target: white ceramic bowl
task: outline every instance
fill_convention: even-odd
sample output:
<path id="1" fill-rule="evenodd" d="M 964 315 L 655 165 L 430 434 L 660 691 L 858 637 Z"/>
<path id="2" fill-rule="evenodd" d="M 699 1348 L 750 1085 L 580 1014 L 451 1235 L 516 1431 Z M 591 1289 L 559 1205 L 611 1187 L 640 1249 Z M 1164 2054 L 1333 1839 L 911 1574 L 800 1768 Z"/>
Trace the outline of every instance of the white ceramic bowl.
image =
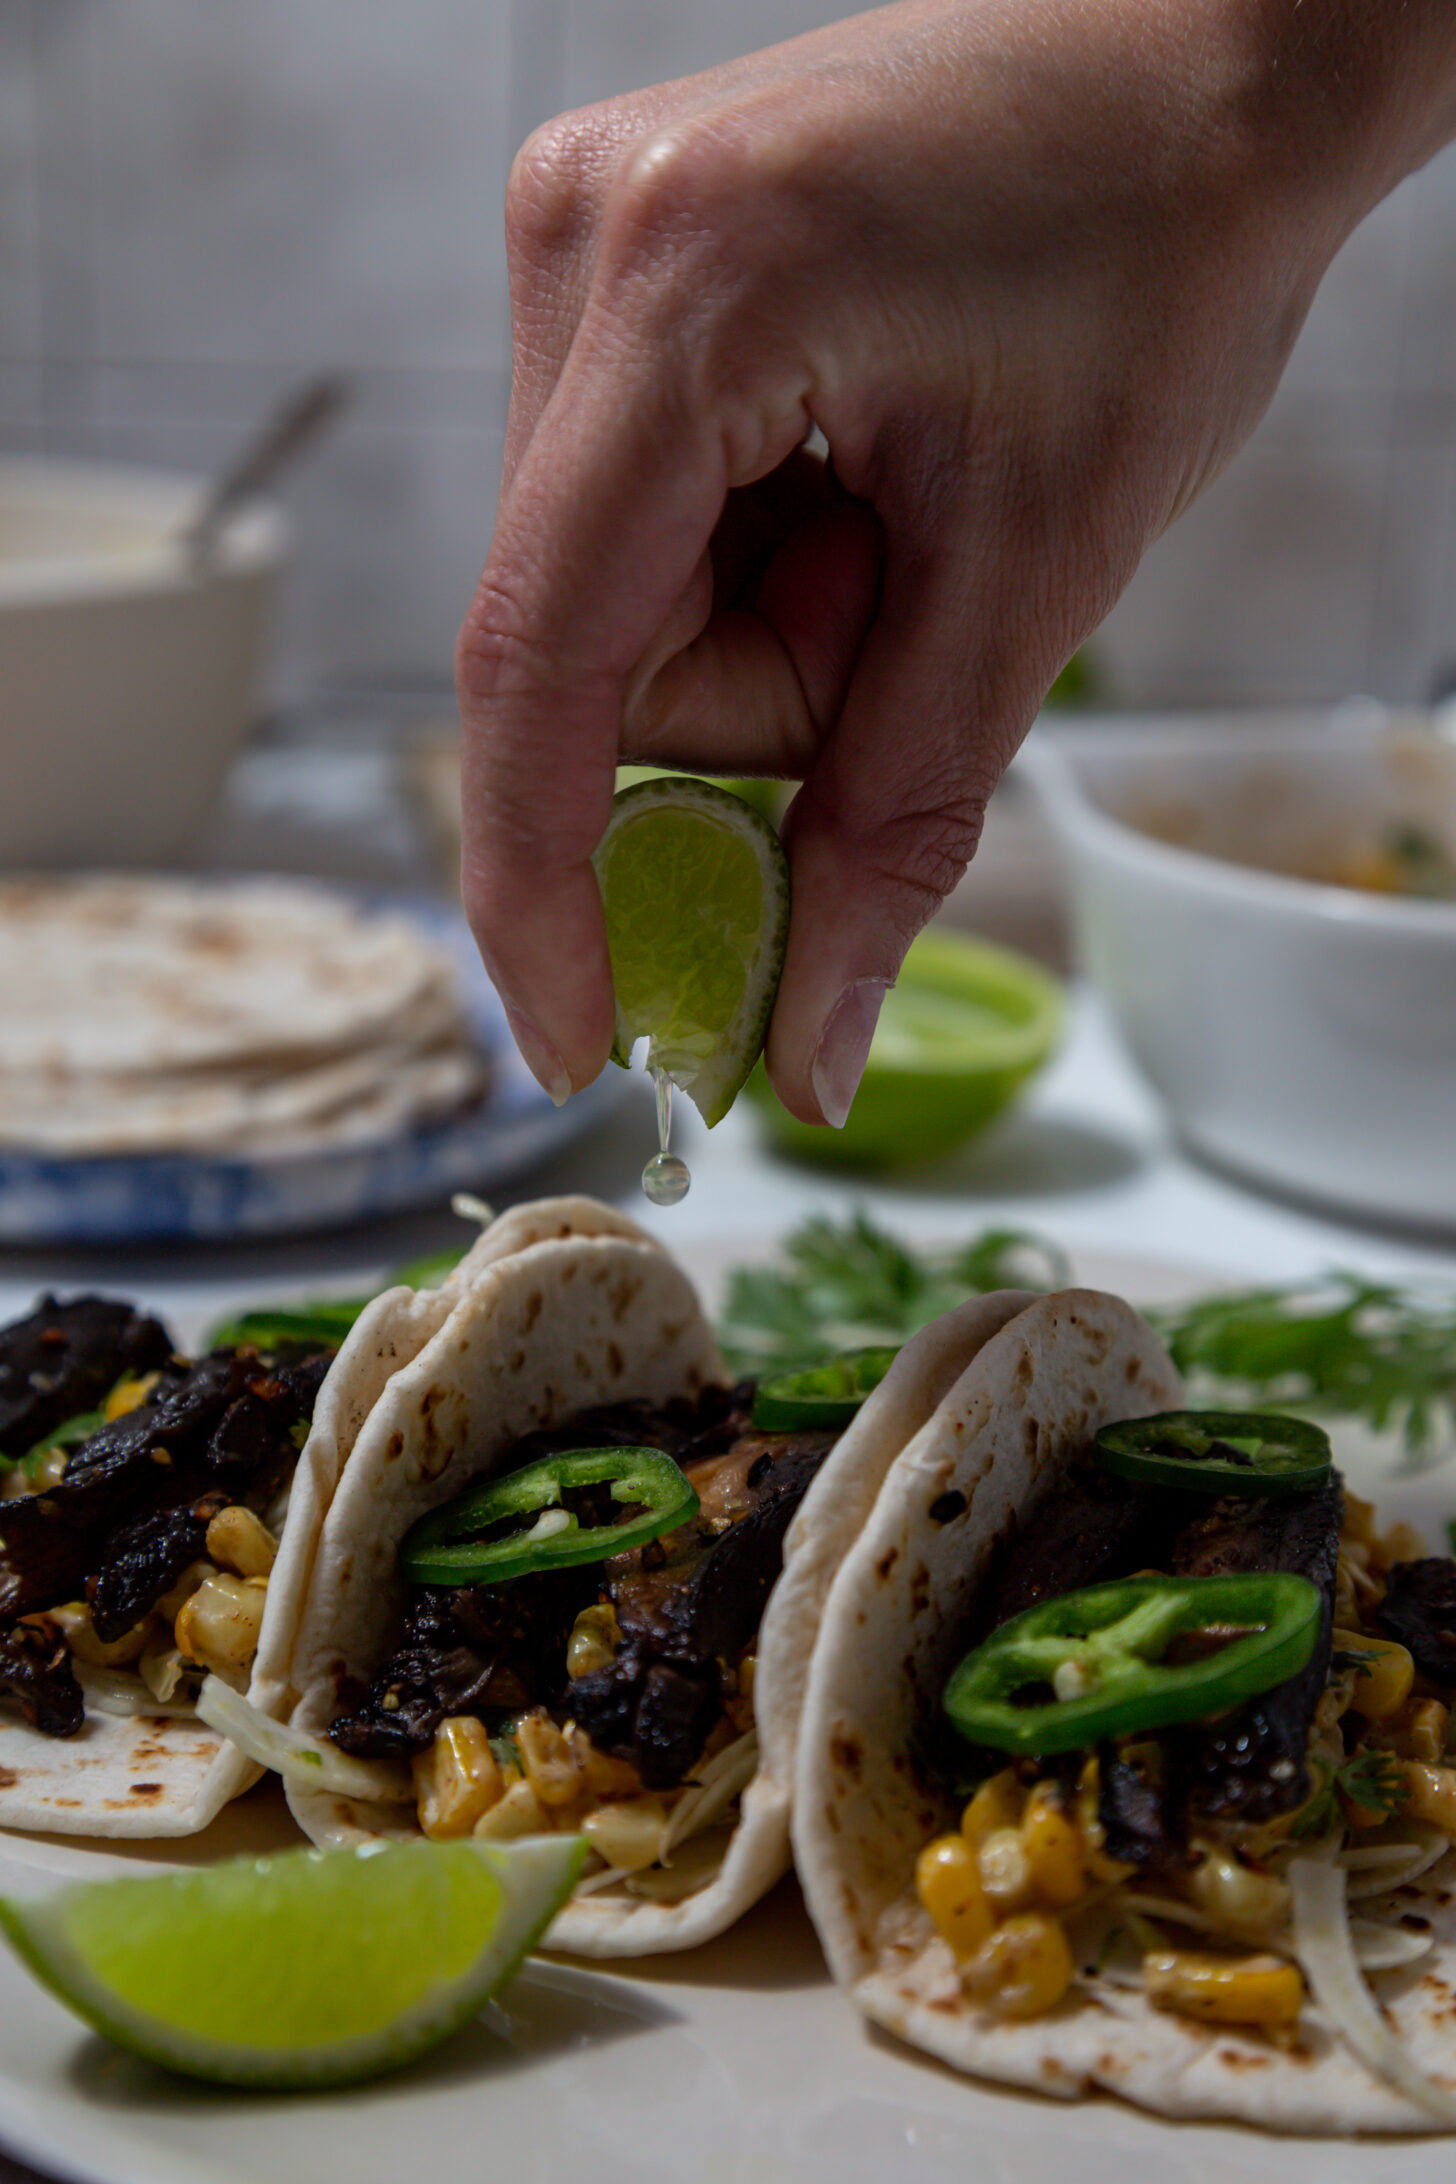
<path id="1" fill-rule="evenodd" d="M 9 459 L 0 464 L 0 752 L 6 788 L 0 799 L 0 868 L 185 862 L 229 761 L 256 714 L 270 593 L 287 548 L 287 527 L 279 511 L 262 503 L 239 513 L 205 575 L 191 568 L 179 536 L 202 490 L 198 481 L 121 468 Z"/>
<path id="2" fill-rule="evenodd" d="M 1252 1180 L 1368 1216 L 1432 1226 L 1456 1226 L 1456 902 L 1419 900 L 1299 877 L 1403 824 L 1439 835 L 1456 857 L 1456 745 L 1433 731 L 1338 714 L 1323 719 L 1121 723 L 1037 730 L 1025 759 L 1069 858 L 1082 962 L 1107 999 L 1129 1046 L 1192 1147 Z M 1253 869 L 1239 857 L 1286 869 Z"/>

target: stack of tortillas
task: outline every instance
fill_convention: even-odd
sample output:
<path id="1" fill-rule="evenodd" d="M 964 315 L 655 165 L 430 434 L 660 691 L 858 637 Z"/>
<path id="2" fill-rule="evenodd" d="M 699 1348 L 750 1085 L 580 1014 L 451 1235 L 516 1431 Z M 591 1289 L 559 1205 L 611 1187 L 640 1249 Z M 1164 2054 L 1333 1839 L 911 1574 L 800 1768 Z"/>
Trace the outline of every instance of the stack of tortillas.
<path id="1" fill-rule="evenodd" d="M 214 883 L 173 878 L 119 877 L 0 880 L 0 1143 L 59 1155 L 289 1153 L 367 1143 L 460 1109 L 484 1092 L 486 1073 L 445 948 L 405 915 L 372 912 L 321 887 L 281 879 Z"/>

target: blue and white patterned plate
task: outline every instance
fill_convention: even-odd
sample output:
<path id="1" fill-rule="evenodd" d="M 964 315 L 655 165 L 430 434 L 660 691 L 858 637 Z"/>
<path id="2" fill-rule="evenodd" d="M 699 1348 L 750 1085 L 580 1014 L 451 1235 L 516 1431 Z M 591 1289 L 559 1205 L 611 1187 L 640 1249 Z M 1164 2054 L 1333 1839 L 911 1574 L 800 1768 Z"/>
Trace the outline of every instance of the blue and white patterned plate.
<path id="1" fill-rule="evenodd" d="M 530 1075 L 510 1038 L 501 1006 L 484 972 L 463 919 L 432 904 L 394 900 L 388 907 L 416 916 L 456 957 L 472 1022 L 491 1065 L 491 1083 L 482 1101 L 458 1115 L 361 1146 L 273 1158 L 178 1155 L 55 1157 L 0 1148 L 0 1244 L 87 1243 L 238 1239 L 336 1227 L 436 1204 L 460 1189 L 487 1193 L 603 1120 L 626 1089 L 626 1077 L 613 1068 L 558 1110 Z"/>

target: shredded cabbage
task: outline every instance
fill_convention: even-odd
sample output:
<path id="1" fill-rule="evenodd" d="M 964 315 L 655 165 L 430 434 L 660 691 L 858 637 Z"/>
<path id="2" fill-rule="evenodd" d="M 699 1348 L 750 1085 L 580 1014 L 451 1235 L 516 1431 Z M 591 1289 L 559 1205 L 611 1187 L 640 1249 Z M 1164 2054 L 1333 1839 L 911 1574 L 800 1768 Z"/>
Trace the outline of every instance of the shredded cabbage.
<path id="1" fill-rule="evenodd" d="M 214 1674 L 206 1677 L 196 1703 L 196 1714 L 259 1764 L 295 1783 L 366 1802 L 412 1802 L 414 1794 L 408 1775 L 390 1765 L 352 1759 L 325 1740 L 314 1739 L 265 1714 Z"/>
<path id="2" fill-rule="evenodd" d="M 1415 2062 L 1396 2033 L 1391 2030 L 1363 1979 L 1358 1966 L 1346 1902 L 1346 1874 L 1327 1857 L 1305 1856 L 1293 1859 L 1287 1872 L 1292 1891 L 1295 1951 L 1316 2003 L 1345 2044 L 1376 2076 L 1446 2126 L 1456 2126 L 1456 2091 L 1435 2081 Z"/>

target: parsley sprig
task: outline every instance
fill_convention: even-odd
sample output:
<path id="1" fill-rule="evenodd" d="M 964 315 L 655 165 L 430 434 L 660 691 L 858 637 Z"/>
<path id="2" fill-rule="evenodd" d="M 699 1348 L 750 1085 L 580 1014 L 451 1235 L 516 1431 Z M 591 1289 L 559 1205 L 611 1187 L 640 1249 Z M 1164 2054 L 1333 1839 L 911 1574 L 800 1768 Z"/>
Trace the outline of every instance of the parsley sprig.
<path id="1" fill-rule="evenodd" d="M 1456 1437 L 1456 1287 L 1376 1281 L 1337 1271 L 1315 1285 L 1222 1292 L 1146 1313 L 1199 1395 L 1228 1402 L 1358 1418 L 1377 1432 L 1399 1431 L 1412 1460 L 1422 1460 Z M 1054 1245 L 1020 1230 L 994 1229 L 958 1246 L 912 1249 L 859 1213 L 846 1220 L 811 1218 L 788 1238 L 778 1265 L 739 1269 L 731 1278 L 719 1335 L 736 1371 L 791 1370 L 837 1351 L 902 1341 L 937 1314 L 972 1294 L 1004 1285 L 1046 1290 L 1068 1281 L 1067 1261 Z"/>
<path id="2" fill-rule="evenodd" d="M 1290 1833 L 1300 1840 L 1325 1833 L 1337 1820 L 1336 1796 L 1338 1791 L 1363 1811 L 1383 1819 L 1393 1816 L 1408 1803 L 1409 1791 L 1399 1759 L 1389 1751 L 1369 1747 L 1353 1756 L 1334 1772 L 1298 1816 Z"/>
<path id="3" fill-rule="evenodd" d="M 1147 1314 L 1186 1376 L 1262 1402 L 1360 1418 L 1377 1432 L 1400 1430 L 1411 1458 L 1419 1459 L 1456 1433 L 1456 1291 L 1427 1284 L 1383 1283 L 1341 1270 L 1313 1289 L 1254 1289 L 1216 1295 Z"/>
<path id="4" fill-rule="evenodd" d="M 782 1248 L 782 1264 L 738 1269 L 731 1276 L 718 1331 L 725 1355 L 737 1373 L 793 1370 L 839 1351 L 900 1343 L 932 1319 L 972 1295 L 1006 1286 L 1043 1290 L 1066 1285 L 1068 1264 L 1058 1249 L 1022 1231 L 994 1229 L 965 1244 L 937 1250 L 911 1250 L 858 1213 L 843 1222 L 814 1216 L 791 1234 Z"/>

